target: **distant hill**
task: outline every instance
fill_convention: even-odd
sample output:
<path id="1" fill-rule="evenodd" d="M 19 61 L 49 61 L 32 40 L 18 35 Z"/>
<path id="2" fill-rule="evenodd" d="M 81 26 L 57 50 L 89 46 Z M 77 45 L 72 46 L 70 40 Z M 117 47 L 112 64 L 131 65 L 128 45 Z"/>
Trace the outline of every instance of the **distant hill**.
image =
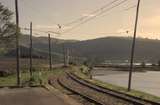
<path id="1" fill-rule="evenodd" d="M 52 38 L 51 43 L 52 41 L 52 52 L 60 54 L 63 54 L 63 50 L 64 44 L 66 48 L 70 49 L 70 54 L 75 56 L 86 57 L 90 58 L 90 59 L 98 61 L 109 60 L 126 60 L 130 58 L 131 47 L 132 39 L 131 37 L 104 37 L 106 38 L 101 38 L 90 40 L 83 41 L 71 40 L 64 40 L 56 39 Z M 136 49 L 135 56 L 135 60 L 140 61 L 148 61 L 157 62 L 159 59 L 160 61 L 160 40 L 156 40 L 148 39 L 138 38 L 136 42 Z M 48 38 L 46 37 L 33 37 L 33 47 L 41 51 L 47 52 L 48 50 Z M 21 45 L 28 47 L 29 45 L 29 36 L 25 35 L 24 35 L 22 36 L 21 37 Z"/>
<path id="2" fill-rule="evenodd" d="M 39 49 L 35 49 L 35 47 L 32 51 L 32 58 L 35 59 L 44 59 L 42 60 L 47 59 L 49 58 L 49 54 L 48 51 L 44 51 Z M 20 57 L 23 58 L 29 58 L 30 56 L 30 49 L 27 47 L 21 45 L 19 48 L 20 48 Z M 63 55 L 59 53 L 53 52 L 51 54 L 54 61 L 59 62 L 63 61 Z M 8 51 L 5 55 L 5 57 L 15 57 L 16 55 L 16 49 L 12 49 Z"/>
<path id="3" fill-rule="evenodd" d="M 71 43 L 70 45 L 72 49 L 77 50 L 75 51 L 79 52 L 84 56 L 91 57 L 89 58 L 94 58 L 98 60 L 98 59 L 113 60 L 125 60 L 129 59 L 131 50 L 132 38 L 130 37 L 105 37 L 107 38 L 102 38 L 90 40 L 83 41 Z M 155 61 L 160 60 L 160 40 L 156 40 L 139 38 L 136 41 L 135 59 L 139 61 L 145 60 L 146 61 Z"/>
<path id="4" fill-rule="evenodd" d="M 19 50 L 20 48 L 20 54 L 22 58 L 29 58 L 30 56 L 30 49 L 28 47 L 20 46 Z M 47 58 L 46 54 L 47 56 L 47 53 L 46 52 L 33 49 L 32 53 L 32 57 L 35 58 Z M 16 49 L 11 49 L 13 50 L 9 50 L 7 54 L 6 52 L 6 56 L 9 56 L 7 57 L 11 56 L 9 57 L 16 56 Z"/>
<path id="5" fill-rule="evenodd" d="M 40 44 L 39 47 L 41 45 L 49 44 L 48 43 L 48 37 L 37 37 L 33 36 L 32 38 L 33 42 L 33 45 L 37 46 L 36 45 L 38 46 L 38 45 L 36 44 Z M 59 44 L 71 42 L 76 42 L 79 40 L 66 40 L 54 38 L 51 38 L 51 42 L 54 46 L 54 44 Z M 22 35 L 20 38 L 20 44 L 24 46 L 28 45 L 26 46 L 28 46 L 30 42 L 30 36 L 28 35 Z"/>
<path id="6" fill-rule="evenodd" d="M 39 58 L 48 59 L 49 56 L 48 51 L 48 38 L 46 37 L 34 37 L 33 35 L 32 40 L 33 40 L 33 44 L 32 57 L 35 58 Z M 63 46 L 60 47 L 58 46 L 64 43 L 73 42 L 77 42 L 77 40 L 67 40 L 59 39 L 51 38 L 52 50 L 51 54 L 54 59 L 54 61 L 62 61 L 64 59 L 63 54 Z M 30 36 L 28 35 L 21 35 L 20 38 L 20 54 L 21 58 L 29 58 L 30 56 L 30 48 L 29 50 L 30 42 Z M 15 57 L 16 55 L 16 51 L 15 47 L 8 49 L 6 53 L 5 54 L 6 57 Z"/>
<path id="7" fill-rule="evenodd" d="M 52 52 L 57 53 L 58 53 L 62 54 L 63 52 L 63 44 L 66 43 L 71 43 L 78 42 L 78 40 L 65 40 L 61 39 L 51 38 L 51 42 Z M 48 37 L 37 37 L 33 36 L 32 41 L 33 39 L 33 47 L 34 49 L 38 49 L 42 51 L 48 52 Z M 29 35 L 22 35 L 20 38 L 20 43 L 22 46 L 29 47 L 30 45 L 30 39 Z"/>

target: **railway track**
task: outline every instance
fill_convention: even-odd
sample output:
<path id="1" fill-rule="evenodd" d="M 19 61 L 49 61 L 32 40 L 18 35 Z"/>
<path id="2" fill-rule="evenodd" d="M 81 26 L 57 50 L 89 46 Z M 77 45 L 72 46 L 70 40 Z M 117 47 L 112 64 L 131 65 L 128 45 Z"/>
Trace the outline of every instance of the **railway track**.
<path id="1" fill-rule="evenodd" d="M 71 73 L 66 73 L 65 76 L 58 78 L 57 81 L 62 87 L 70 91 L 75 94 L 79 95 L 84 98 L 96 104 L 97 105 L 160 105 L 159 103 L 154 102 L 150 101 L 135 97 L 115 91 L 98 86 L 91 83 Z"/>
<path id="2" fill-rule="evenodd" d="M 100 101 L 96 100 L 93 98 L 81 93 L 81 92 L 76 91 L 65 84 L 63 83 L 62 82 L 60 79 L 57 80 L 58 82 L 61 86 L 75 94 L 79 95 L 83 98 L 84 98 L 89 101 L 95 103 L 97 105 L 107 105 L 105 104 Z"/>
<path id="3" fill-rule="evenodd" d="M 146 100 L 138 97 L 132 96 L 131 95 L 116 91 L 115 90 L 107 89 L 101 86 L 93 84 L 94 83 L 88 82 L 88 81 L 81 78 L 72 73 L 67 73 L 67 75 L 75 81 L 81 84 L 94 89 L 98 91 L 99 92 L 100 92 L 104 93 L 109 94 L 120 99 L 128 101 L 134 104 L 135 105 L 160 105 L 160 103 L 151 101 L 150 100 Z"/>
<path id="4" fill-rule="evenodd" d="M 81 95 L 75 91 L 69 88 L 62 83 L 61 82 L 60 78 L 62 77 L 59 76 L 55 78 L 55 77 L 50 78 L 48 82 L 49 82 L 49 84 L 55 88 L 60 89 L 58 90 L 62 90 L 60 91 L 68 95 L 75 100 L 83 105 L 93 105 L 93 103 L 96 103 L 96 105 L 102 105 L 97 103 L 98 102 L 94 102 L 94 100 L 93 100 L 89 98 L 88 98 L 82 94 L 83 95 Z"/>

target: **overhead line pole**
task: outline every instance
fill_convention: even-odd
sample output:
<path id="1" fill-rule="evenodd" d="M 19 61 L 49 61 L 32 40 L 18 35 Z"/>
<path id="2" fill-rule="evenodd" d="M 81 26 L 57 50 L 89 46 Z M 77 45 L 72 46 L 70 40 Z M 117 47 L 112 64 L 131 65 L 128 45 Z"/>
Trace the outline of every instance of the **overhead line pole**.
<path id="1" fill-rule="evenodd" d="M 48 36 L 48 42 L 49 54 L 49 69 L 52 70 L 52 62 L 51 49 L 51 38 L 49 33 Z"/>
<path id="2" fill-rule="evenodd" d="M 129 76 L 128 85 L 128 91 L 132 90 L 131 89 L 132 76 L 133 68 L 134 57 L 135 49 L 136 36 L 137 32 L 137 27 L 139 14 L 139 10 L 140 2 L 142 0 L 138 0 L 136 14 L 135 25 L 134 30 L 134 34 L 132 44 L 131 53 L 130 66 Z"/>
<path id="3" fill-rule="evenodd" d="M 18 0 L 15 0 L 15 5 L 16 19 L 16 58 L 17 66 L 16 64 L 17 78 L 17 85 L 20 86 L 20 67 L 19 62 L 20 58 L 19 45 L 19 31 L 20 33 L 19 24 L 19 17 L 18 4 Z"/>
<path id="4" fill-rule="evenodd" d="M 68 47 L 66 50 L 66 63 L 67 67 L 68 65 L 70 61 L 69 62 L 70 58 L 70 49 Z"/>
<path id="5" fill-rule="evenodd" d="M 63 58 L 64 66 L 66 66 L 66 50 L 64 42 L 63 44 Z"/>
<path id="6" fill-rule="evenodd" d="M 33 51 L 32 42 L 32 21 L 30 24 L 30 78 L 31 78 L 33 74 L 32 69 L 32 49 Z"/>

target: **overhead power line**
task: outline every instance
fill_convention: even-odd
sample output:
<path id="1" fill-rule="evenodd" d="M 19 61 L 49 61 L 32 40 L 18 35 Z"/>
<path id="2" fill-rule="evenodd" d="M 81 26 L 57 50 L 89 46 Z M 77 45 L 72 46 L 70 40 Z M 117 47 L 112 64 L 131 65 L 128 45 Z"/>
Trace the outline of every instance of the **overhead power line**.
<path id="1" fill-rule="evenodd" d="M 123 10 L 127 11 L 131 9 L 136 8 L 136 5 L 132 5 L 134 6 L 131 6 L 126 9 Z"/>
<path id="2" fill-rule="evenodd" d="M 95 14 L 99 12 L 104 10 L 106 8 L 116 2 L 120 0 L 114 0 L 109 3 L 107 1 L 107 4 L 103 6 L 100 8 L 99 8 L 89 14 Z M 85 18 L 89 18 L 87 17 L 83 16 L 79 18 L 68 23 L 64 24 L 64 26 L 68 26 L 72 24 L 76 23 L 85 19 Z"/>
<path id="3" fill-rule="evenodd" d="M 107 9 L 100 12 L 94 16 L 89 18 L 88 18 L 80 23 L 76 25 L 70 29 L 64 32 L 65 33 L 69 32 L 73 30 L 83 24 L 87 23 L 87 22 L 92 20 L 96 18 L 96 17 L 105 13 L 113 9 L 126 2 L 127 1 L 129 0 L 124 0 L 115 5 L 109 8 L 107 8 Z"/>
<path id="4" fill-rule="evenodd" d="M 99 36 L 104 35 L 108 35 L 112 36 L 118 34 L 118 35 L 121 34 L 128 34 L 132 32 L 125 30 L 127 31 L 121 32 L 110 32 L 106 33 L 108 32 L 100 33 L 75 33 L 75 34 L 71 33 L 63 34 L 64 35 L 76 35 L 74 34 L 81 35 L 79 36 L 84 35 L 90 35 Z"/>

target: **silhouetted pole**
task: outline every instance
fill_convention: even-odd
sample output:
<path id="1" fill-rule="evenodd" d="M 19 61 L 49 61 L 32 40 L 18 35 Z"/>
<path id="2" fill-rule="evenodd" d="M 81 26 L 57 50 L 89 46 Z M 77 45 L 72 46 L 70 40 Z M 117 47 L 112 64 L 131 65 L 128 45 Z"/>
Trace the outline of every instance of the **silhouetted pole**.
<path id="1" fill-rule="evenodd" d="M 133 68 L 134 55 L 135 49 L 136 36 L 137 32 L 137 27 L 139 12 L 140 0 L 138 0 L 137 8 L 136 13 L 135 27 L 134 30 L 134 35 L 132 44 L 131 53 L 130 67 L 129 75 L 128 86 L 128 91 L 132 90 L 131 89 L 132 76 Z"/>
<path id="2" fill-rule="evenodd" d="M 64 60 L 63 58 L 64 64 L 65 67 L 66 65 L 66 51 L 65 44 L 63 44 L 63 54 Z"/>
<path id="3" fill-rule="evenodd" d="M 67 52 L 66 56 L 67 54 L 67 67 L 69 65 L 70 59 L 70 49 L 68 47 L 66 54 Z"/>
<path id="4" fill-rule="evenodd" d="M 30 78 L 31 78 L 33 74 L 32 69 L 32 21 L 30 24 Z"/>
<path id="5" fill-rule="evenodd" d="M 48 34 L 48 43 L 49 47 L 48 45 L 49 49 L 49 67 L 51 71 L 52 68 L 52 62 L 51 49 L 51 41 L 50 34 Z"/>
<path id="6" fill-rule="evenodd" d="M 20 86 L 20 67 L 19 62 L 20 58 L 19 45 L 19 31 L 20 33 L 19 26 L 19 17 L 18 4 L 18 0 L 15 0 L 15 6 L 16 20 L 16 60 L 17 64 L 16 68 L 17 74 L 17 85 Z"/>

